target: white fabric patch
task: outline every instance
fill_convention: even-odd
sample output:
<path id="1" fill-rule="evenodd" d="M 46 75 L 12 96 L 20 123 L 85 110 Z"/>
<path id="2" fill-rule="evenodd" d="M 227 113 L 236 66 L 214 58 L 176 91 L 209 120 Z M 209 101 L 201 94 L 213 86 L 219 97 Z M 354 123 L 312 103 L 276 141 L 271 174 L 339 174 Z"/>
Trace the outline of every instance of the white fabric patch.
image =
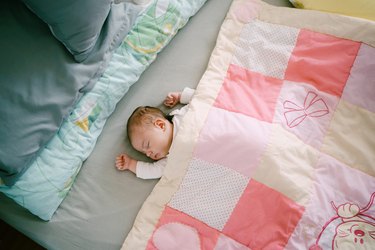
<path id="1" fill-rule="evenodd" d="M 219 236 L 216 244 L 214 250 L 224 250 L 222 249 L 231 250 L 250 250 L 250 248 L 246 247 L 246 246 L 223 234 L 220 234 Z"/>
<path id="2" fill-rule="evenodd" d="M 223 229 L 232 212 L 246 187 L 250 179 L 229 168 L 224 167 L 220 165 L 211 163 L 198 159 L 194 158 L 190 164 L 187 172 L 179 190 L 175 194 L 168 205 L 173 208 L 185 213 L 199 220 L 216 229 L 221 230 Z"/>
<path id="3" fill-rule="evenodd" d="M 188 250 L 193 249 L 199 249 L 201 244 L 198 232 L 195 228 L 179 223 L 168 223 L 159 227 L 154 233 L 152 239 L 154 244 L 158 250 L 167 250 L 184 249 Z"/>
<path id="4" fill-rule="evenodd" d="M 300 29 L 274 24 L 267 23 L 257 20 L 254 21 L 244 26 L 239 39 L 237 42 L 237 48 L 234 56 L 233 63 L 250 70 L 256 72 L 275 78 L 284 79 L 285 71 L 291 54 L 295 46 L 299 30 Z"/>

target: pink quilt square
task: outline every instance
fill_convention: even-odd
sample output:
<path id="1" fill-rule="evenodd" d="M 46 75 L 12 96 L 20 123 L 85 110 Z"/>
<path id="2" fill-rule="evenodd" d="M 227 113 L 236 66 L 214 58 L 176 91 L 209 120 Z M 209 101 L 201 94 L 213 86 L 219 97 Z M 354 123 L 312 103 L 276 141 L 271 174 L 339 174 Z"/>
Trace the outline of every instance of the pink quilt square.
<path id="1" fill-rule="evenodd" d="M 295 47 L 290 58 L 284 79 L 292 81 L 308 83 L 314 85 L 317 89 L 340 97 L 349 76 L 350 71 L 360 46 L 360 43 L 327 35 L 306 30 L 301 30 Z"/>
<path id="2" fill-rule="evenodd" d="M 224 228 L 223 233 L 241 243 L 247 246 L 251 249 L 281 249 L 286 245 L 290 236 L 293 232 L 304 211 L 304 207 L 299 205 L 280 193 L 252 179 L 249 184 L 233 212 L 232 215 Z"/>
<path id="3" fill-rule="evenodd" d="M 184 246 L 184 249 L 214 249 L 220 235 L 220 232 L 208 226 L 202 222 L 179 211 L 167 206 L 164 210 L 150 240 L 148 241 L 147 250 L 166 249 L 181 249 L 181 246 Z"/>
<path id="4" fill-rule="evenodd" d="M 258 165 L 262 155 L 266 148 L 270 135 L 271 126 L 269 123 L 260 121 L 248 116 L 213 107 L 207 116 L 207 121 L 200 134 L 194 155 L 199 158 L 209 162 L 219 164 L 232 169 L 241 174 L 251 178 Z"/>
<path id="5" fill-rule="evenodd" d="M 282 80 L 265 76 L 261 74 L 249 71 L 239 66 L 231 64 L 229 67 L 226 78 L 221 89 L 214 105 L 215 106 L 229 111 L 241 113 L 267 122 L 272 122 L 275 106 L 282 84 Z"/>
<path id="6" fill-rule="evenodd" d="M 375 52 L 375 48 L 368 46 L 370 45 L 362 44 L 357 57 L 352 68 L 350 76 L 345 87 L 343 95 L 343 99 L 353 104 L 361 107 L 375 113 Z"/>

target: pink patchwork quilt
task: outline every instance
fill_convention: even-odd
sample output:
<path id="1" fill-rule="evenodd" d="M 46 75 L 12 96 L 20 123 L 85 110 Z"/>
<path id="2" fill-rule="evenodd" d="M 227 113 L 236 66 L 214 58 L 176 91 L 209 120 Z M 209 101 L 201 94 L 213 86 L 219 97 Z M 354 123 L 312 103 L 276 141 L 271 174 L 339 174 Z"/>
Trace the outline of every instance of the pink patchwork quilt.
<path id="1" fill-rule="evenodd" d="M 165 174 L 142 207 L 132 229 L 124 243 L 123 249 L 293 249 L 375 249 L 375 22 L 320 12 L 274 7 L 257 0 L 234 0 L 221 29 L 207 69 L 201 80 L 179 132 L 173 144 Z"/>

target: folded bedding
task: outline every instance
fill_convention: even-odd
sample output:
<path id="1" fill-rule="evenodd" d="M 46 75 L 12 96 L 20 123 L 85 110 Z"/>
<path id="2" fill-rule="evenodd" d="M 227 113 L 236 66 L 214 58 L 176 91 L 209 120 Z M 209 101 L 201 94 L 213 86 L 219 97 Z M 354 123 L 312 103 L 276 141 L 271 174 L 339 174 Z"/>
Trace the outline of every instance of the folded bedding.
<path id="1" fill-rule="evenodd" d="M 1 2 L 0 15 L 0 32 L 2 36 L 0 44 L 2 58 L 0 70 L 1 77 L 0 82 L 0 178 L 9 186 L 13 185 L 32 163 L 47 143 L 56 133 L 63 122 L 68 117 L 74 106 L 84 93 L 90 90 L 103 72 L 115 48 L 117 48 L 133 25 L 142 8 L 130 3 L 112 4 L 108 1 L 97 1 L 97 5 L 101 2 L 101 7 L 107 9 L 100 16 L 101 22 L 97 21 L 100 15 L 87 15 L 84 19 L 76 20 L 78 15 L 82 17 L 82 10 L 87 5 L 87 1 L 76 1 L 74 12 L 69 8 L 68 1 L 58 1 L 60 6 L 49 6 L 45 2 L 56 2 L 35 0 L 26 1 L 27 5 L 20 1 L 11 1 L 7 0 Z M 90 54 L 87 49 L 85 59 L 79 64 L 61 42 L 54 37 L 59 21 L 48 19 L 51 24 L 55 25 L 55 31 L 51 32 L 48 25 L 36 16 L 41 12 L 63 20 L 75 21 L 73 26 L 71 22 L 57 29 L 61 32 L 69 32 L 67 36 L 80 44 L 90 43 Z M 87 34 L 87 21 L 97 28 L 90 28 L 91 33 L 95 34 L 95 40 Z M 44 7 L 43 12 L 37 8 L 40 4 Z"/>
<path id="2" fill-rule="evenodd" d="M 115 108 L 117 103 L 127 92 L 130 86 L 136 82 L 144 70 L 156 59 L 157 55 L 169 42 L 182 27 L 186 24 L 190 17 L 198 11 L 205 1 L 200 0 L 185 2 L 165 0 L 156 0 L 149 3 L 137 18 L 134 25 L 125 38 L 111 55 L 102 74 L 95 83 L 85 92 L 65 119 L 57 132 L 48 142 L 26 170 L 13 186 L 0 185 L 0 191 L 39 217 L 44 220 L 50 220 L 56 210 L 71 188 L 83 162 L 92 151 L 106 121 Z"/>
<path id="3" fill-rule="evenodd" d="M 142 207 L 132 229 L 123 245 L 123 249 L 372 249 L 375 244 L 374 232 L 375 228 L 375 137 L 373 132 L 375 125 L 375 23 L 367 20 L 314 11 L 275 7 L 258 0 L 234 0 L 220 31 L 216 46 L 177 135 L 173 142 L 164 174 Z"/>

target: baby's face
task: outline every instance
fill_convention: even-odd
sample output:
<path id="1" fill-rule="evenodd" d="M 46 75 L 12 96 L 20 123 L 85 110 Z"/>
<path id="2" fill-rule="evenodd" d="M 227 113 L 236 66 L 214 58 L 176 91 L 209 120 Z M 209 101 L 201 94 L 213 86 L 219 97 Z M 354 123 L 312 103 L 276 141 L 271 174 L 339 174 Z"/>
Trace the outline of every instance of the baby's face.
<path id="1" fill-rule="evenodd" d="M 141 128 L 134 131 L 132 135 L 131 142 L 132 140 L 132 146 L 138 151 L 144 154 L 150 158 L 154 160 L 158 160 L 166 157 L 169 152 L 170 147 L 172 142 L 173 132 L 172 127 L 170 123 L 159 118 L 154 124 L 145 128 Z"/>

